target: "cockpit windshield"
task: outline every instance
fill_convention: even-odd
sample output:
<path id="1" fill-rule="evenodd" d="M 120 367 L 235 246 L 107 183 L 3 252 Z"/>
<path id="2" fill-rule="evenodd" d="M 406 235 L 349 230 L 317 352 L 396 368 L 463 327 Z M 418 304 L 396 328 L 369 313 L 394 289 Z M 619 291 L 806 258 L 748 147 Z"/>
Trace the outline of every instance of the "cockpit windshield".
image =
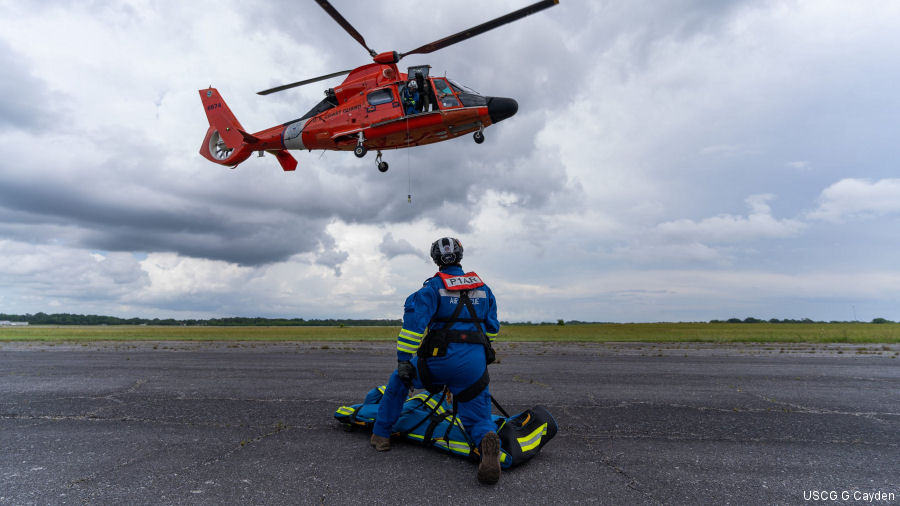
<path id="1" fill-rule="evenodd" d="M 460 101 L 464 107 L 472 107 L 487 106 L 487 99 L 468 87 L 456 83 L 448 79 L 450 85 L 457 95 Z"/>
<path id="2" fill-rule="evenodd" d="M 455 82 L 448 79 L 451 86 L 457 93 L 472 93 L 470 94 L 481 95 L 476 91 L 467 86 L 459 84 Z"/>
<path id="3" fill-rule="evenodd" d="M 466 107 L 475 107 L 487 105 L 487 99 L 468 87 L 462 86 L 445 78 L 433 78 L 435 92 L 442 109 L 457 107 L 461 106 Z"/>
<path id="4" fill-rule="evenodd" d="M 433 81 L 434 85 L 434 89 L 435 93 L 439 96 L 444 95 L 452 95 L 453 92 L 449 85 L 447 80 L 442 78 L 435 78 Z"/>

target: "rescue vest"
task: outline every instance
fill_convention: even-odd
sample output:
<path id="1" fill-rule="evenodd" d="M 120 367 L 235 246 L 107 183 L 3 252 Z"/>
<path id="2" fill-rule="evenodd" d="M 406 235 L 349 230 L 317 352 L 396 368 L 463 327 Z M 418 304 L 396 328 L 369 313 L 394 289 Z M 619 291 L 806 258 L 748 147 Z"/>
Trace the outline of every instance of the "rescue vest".
<path id="1" fill-rule="evenodd" d="M 446 318 L 435 318 L 431 321 L 445 323 L 445 329 L 449 329 L 454 323 L 474 323 L 478 328 L 477 333 L 481 336 L 480 340 L 485 340 L 483 329 L 484 320 L 478 317 L 469 297 L 468 291 L 484 286 L 485 284 L 476 273 L 472 272 L 467 273 L 461 276 L 448 274 L 441 272 L 435 273 L 441 280 L 446 290 L 459 293 L 459 300 L 454 311 L 450 317 Z M 462 307 L 465 307 L 469 315 L 469 318 L 460 318 Z M 465 334 L 474 334 L 470 331 L 455 331 Z M 474 341 L 466 341 L 464 337 L 460 342 L 476 342 Z"/>

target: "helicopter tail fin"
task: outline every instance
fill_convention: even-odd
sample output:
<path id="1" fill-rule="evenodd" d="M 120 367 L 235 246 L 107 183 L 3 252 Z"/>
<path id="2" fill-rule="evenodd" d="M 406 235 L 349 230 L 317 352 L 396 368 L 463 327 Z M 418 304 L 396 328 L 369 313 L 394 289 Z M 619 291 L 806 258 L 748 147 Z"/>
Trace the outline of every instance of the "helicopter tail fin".
<path id="1" fill-rule="evenodd" d="M 295 158 L 286 150 L 283 149 L 275 152 L 273 152 L 281 166 L 284 171 L 294 171 L 298 164 Z"/>
<path id="2" fill-rule="evenodd" d="M 249 145 L 258 142 L 258 138 L 246 132 L 217 90 L 213 88 L 198 91 L 210 125 L 200 149 L 200 154 L 209 160 L 219 164 L 233 167 L 244 161 L 249 157 L 253 150 Z"/>
<path id="3" fill-rule="evenodd" d="M 246 141 L 245 134 L 255 141 L 256 139 L 245 132 L 242 126 L 219 93 L 217 89 L 213 88 L 205 90 L 200 90 L 201 99 L 210 125 L 218 130 L 221 137 L 230 146 L 236 146 Z"/>

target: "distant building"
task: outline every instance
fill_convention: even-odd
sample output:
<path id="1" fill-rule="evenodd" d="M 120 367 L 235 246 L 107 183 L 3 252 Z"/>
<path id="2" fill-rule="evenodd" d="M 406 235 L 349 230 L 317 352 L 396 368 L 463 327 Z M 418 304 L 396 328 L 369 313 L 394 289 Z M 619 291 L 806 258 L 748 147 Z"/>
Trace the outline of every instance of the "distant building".
<path id="1" fill-rule="evenodd" d="M 30 324 L 27 322 L 22 322 L 4 321 L 0 321 L 0 326 L 26 326 Z"/>

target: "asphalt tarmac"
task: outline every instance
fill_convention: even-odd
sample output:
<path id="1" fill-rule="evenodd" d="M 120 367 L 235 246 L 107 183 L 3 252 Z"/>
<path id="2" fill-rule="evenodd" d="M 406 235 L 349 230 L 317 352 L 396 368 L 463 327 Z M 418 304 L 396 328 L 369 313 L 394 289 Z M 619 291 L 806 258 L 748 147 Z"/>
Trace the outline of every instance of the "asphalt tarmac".
<path id="1" fill-rule="evenodd" d="M 491 366 L 491 391 L 511 414 L 540 403 L 548 408 L 559 423 L 559 433 L 532 462 L 504 472 L 497 486 L 478 485 L 472 462 L 400 441 L 387 453 L 373 452 L 366 432 L 345 432 L 332 416 L 338 406 L 360 402 L 369 388 L 385 382 L 396 361 L 390 344 L 352 343 L 127 343 L 64 345 L 0 343 L 0 505 L 43 504 L 806 504 L 900 504 L 900 348 L 896 345 L 811 345 L 497 344 L 499 363 Z"/>

